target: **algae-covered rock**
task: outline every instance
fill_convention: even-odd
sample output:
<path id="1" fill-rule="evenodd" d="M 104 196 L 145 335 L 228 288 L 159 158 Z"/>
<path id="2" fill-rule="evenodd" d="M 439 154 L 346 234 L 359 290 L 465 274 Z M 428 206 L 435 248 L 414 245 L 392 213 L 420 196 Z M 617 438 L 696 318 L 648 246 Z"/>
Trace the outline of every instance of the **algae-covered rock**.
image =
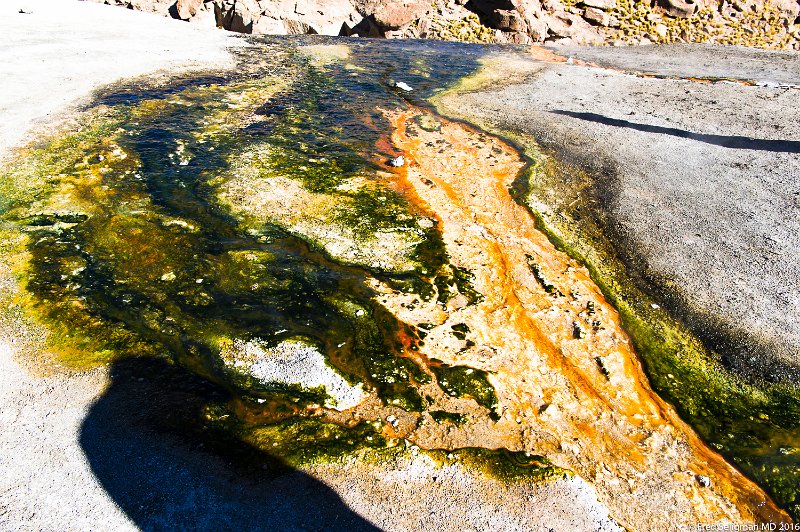
<path id="1" fill-rule="evenodd" d="M 249 341 L 235 340 L 219 354 L 227 367 L 233 371 L 250 375 L 263 385 L 294 385 L 310 390 L 321 388 L 327 396 L 325 406 L 339 410 L 345 410 L 359 404 L 367 396 L 361 384 L 351 385 L 336 371 L 327 364 L 324 356 L 314 344 L 307 339 L 299 338 L 292 338 L 271 346 L 258 338 Z"/>

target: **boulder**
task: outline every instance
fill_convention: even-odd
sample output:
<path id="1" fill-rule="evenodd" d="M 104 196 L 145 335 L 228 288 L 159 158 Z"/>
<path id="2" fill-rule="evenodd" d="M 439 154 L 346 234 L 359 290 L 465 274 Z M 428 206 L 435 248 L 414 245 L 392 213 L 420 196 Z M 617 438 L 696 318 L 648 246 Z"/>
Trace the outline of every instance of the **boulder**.
<path id="1" fill-rule="evenodd" d="M 659 0 L 659 4 L 663 7 L 665 11 L 669 16 L 677 18 L 689 18 L 697 11 L 697 5 L 695 0 Z"/>
<path id="2" fill-rule="evenodd" d="M 177 0 L 174 5 L 174 11 L 177 17 L 183 20 L 188 20 L 195 16 L 203 5 L 203 0 Z"/>
<path id="3" fill-rule="evenodd" d="M 610 15 L 601 9 L 596 8 L 592 7 L 587 7 L 584 11 L 583 18 L 587 20 L 592 23 L 602 26 L 609 26 L 611 21 Z"/>
<path id="4" fill-rule="evenodd" d="M 534 13 L 530 12 L 526 12 L 525 19 L 528 30 L 528 34 L 533 42 L 543 42 L 547 36 L 547 25 L 546 21 L 542 19 L 542 13 L 540 9 L 539 11 Z"/>
<path id="5" fill-rule="evenodd" d="M 285 34 L 294 35 L 301 35 L 318 34 L 315 28 L 302 20 L 292 19 L 287 19 L 282 21 L 285 29 Z"/>
<path id="6" fill-rule="evenodd" d="M 376 6 L 372 16 L 378 26 L 387 30 L 396 30 L 420 18 L 429 10 L 431 6 L 430 2 L 423 0 L 415 0 L 397 1 L 387 0 Z"/>
<path id="7" fill-rule="evenodd" d="M 123 5 L 133 10 L 160 14 L 164 16 L 169 16 L 170 7 L 174 4 L 174 0 L 128 0 L 123 3 L 123 2 L 108 0 L 105 2 L 114 5 Z M 104 0 L 94 0 L 101 3 Z"/>
<path id="8" fill-rule="evenodd" d="M 267 15 L 263 15 L 252 25 L 252 33 L 259 35 L 267 34 L 268 35 L 286 35 L 287 31 L 283 21 L 280 20 Z"/>
<path id="9" fill-rule="evenodd" d="M 253 22 L 260 17 L 262 11 L 257 0 L 236 0 L 229 24 L 226 28 L 239 33 L 252 33 Z"/>
<path id="10" fill-rule="evenodd" d="M 296 21 L 291 24 L 291 33 L 300 33 L 296 23 L 308 25 L 308 31 L 302 32 L 336 36 L 342 34 L 344 23 L 351 27 L 363 19 L 349 0 L 295 0 L 291 11 L 282 11 L 284 19 Z"/>
<path id="11" fill-rule="evenodd" d="M 208 28 L 217 28 L 217 20 L 215 15 L 214 4 L 210 1 L 206 1 L 198 7 L 196 12 L 188 21 L 195 25 Z"/>
<path id="12" fill-rule="evenodd" d="M 562 12 L 545 16 L 548 29 L 548 36 L 547 40 L 568 39 L 575 44 L 591 44 L 602 42 L 602 38 L 596 29 L 588 22 L 578 15 Z"/>
<path id="13" fill-rule="evenodd" d="M 487 15 L 491 27 L 507 32 L 527 32 L 527 26 L 521 13 L 515 10 L 496 10 Z"/>

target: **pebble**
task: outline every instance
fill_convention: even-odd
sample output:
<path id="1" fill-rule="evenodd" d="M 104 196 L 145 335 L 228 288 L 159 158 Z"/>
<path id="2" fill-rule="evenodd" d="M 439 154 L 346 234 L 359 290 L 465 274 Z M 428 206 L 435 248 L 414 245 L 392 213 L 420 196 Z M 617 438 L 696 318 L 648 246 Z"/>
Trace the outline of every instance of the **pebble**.
<path id="1" fill-rule="evenodd" d="M 393 158 L 388 161 L 388 165 L 392 167 L 401 167 L 405 165 L 405 159 L 403 155 Z"/>
<path id="2" fill-rule="evenodd" d="M 395 82 L 394 86 L 406 92 L 410 92 L 414 89 L 413 88 L 407 84 L 403 82 Z"/>
<path id="3" fill-rule="evenodd" d="M 696 477 L 698 484 L 702 487 L 709 487 L 711 483 L 710 478 L 706 476 L 700 475 L 696 475 Z"/>

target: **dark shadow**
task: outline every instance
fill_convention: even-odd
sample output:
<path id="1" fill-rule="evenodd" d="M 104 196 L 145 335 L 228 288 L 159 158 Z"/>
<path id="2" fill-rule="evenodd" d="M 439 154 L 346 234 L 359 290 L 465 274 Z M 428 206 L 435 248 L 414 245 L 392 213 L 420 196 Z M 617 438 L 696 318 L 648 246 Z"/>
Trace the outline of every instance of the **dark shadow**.
<path id="1" fill-rule="evenodd" d="M 649 133 L 663 134 L 702 142 L 726 148 L 788 153 L 800 153 L 800 141 L 759 139 L 742 136 L 731 136 L 696 133 L 680 129 L 631 122 L 626 120 L 610 118 L 596 113 L 577 112 L 562 110 L 556 110 L 550 112 L 579 119 L 616 127 L 623 127 Z"/>
<path id="2" fill-rule="evenodd" d="M 348 508 L 335 492 L 321 482 L 288 466 L 280 460 L 245 444 L 223 432 L 209 429 L 205 418 L 207 406 L 228 400 L 226 391 L 178 366 L 154 359 L 132 359 L 113 364 L 109 388 L 92 407 L 81 428 L 80 443 L 97 480 L 136 526 L 144 530 L 268 530 L 272 531 L 321 530 L 374 531 L 378 529 Z"/>

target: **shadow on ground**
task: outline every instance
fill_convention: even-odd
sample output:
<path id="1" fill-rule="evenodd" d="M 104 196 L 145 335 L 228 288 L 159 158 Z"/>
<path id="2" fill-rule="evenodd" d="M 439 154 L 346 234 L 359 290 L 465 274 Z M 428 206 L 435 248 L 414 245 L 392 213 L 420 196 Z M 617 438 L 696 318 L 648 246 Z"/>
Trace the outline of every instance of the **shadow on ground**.
<path id="1" fill-rule="evenodd" d="M 95 475 L 106 491 L 137 527 L 146 530 L 181 529 L 222 530 L 322 530 L 373 531 L 378 529 L 348 508 L 335 492 L 319 481 L 286 465 L 278 459 L 220 433 L 209 431 L 203 421 L 205 406 L 227 399 L 225 391 L 183 369 L 159 360 L 132 359 L 113 364 L 109 388 L 92 407 L 81 428 L 80 443 Z"/>
<path id="2" fill-rule="evenodd" d="M 749 137 L 695 133 L 681 129 L 637 123 L 608 117 L 594 113 L 556 110 L 551 113 L 568 116 L 574 118 L 616 127 L 622 127 L 644 132 L 662 134 L 688 139 L 726 148 L 752 150 L 773 152 L 800 153 L 800 141 L 784 140 L 758 139 Z"/>

